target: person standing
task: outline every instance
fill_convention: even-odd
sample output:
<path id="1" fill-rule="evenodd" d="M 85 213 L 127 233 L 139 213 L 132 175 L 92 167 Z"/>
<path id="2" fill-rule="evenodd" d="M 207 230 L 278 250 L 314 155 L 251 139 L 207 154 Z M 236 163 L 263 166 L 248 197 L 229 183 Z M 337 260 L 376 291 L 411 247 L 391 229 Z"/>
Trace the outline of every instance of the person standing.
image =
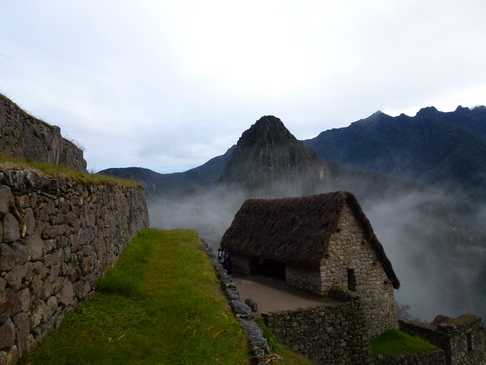
<path id="1" fill-rule="evenodd" d="M 218 258 L 218 263 L 219 263 L 224 266 L 225 253 L 223 249 L 220 246 L 218 249 L 217 260 Z"/>
<path id="2" fill-rule="evenodd" d="M 224 261 L 223 266 L 227 273 L 231 278 L 232 275 L 232 267 L 234 259 L 234 258 L 229 251 L 224 251 Z"/>

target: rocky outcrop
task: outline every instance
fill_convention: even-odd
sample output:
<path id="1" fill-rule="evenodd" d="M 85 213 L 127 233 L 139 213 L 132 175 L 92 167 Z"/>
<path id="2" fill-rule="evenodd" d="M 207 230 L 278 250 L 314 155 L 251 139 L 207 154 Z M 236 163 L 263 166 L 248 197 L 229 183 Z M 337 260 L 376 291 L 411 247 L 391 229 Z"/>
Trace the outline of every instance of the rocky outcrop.
<path id="1" fill-rule="evenodd" d="M 36 175 L 29 171 L 9 171 L 0 169 L 0 364 L 8 364 L 22 354 L 34 348 L 48 332 L 59 325 L 67 312 L 93 293 L 96 280 L 114 264 L 130 240 L 142 229 L 148 226 L 148 212 L 143 188 L 127 187 L 111 184 L 84 184 L 63 178 L 52 179 Z"/>
<path id="2" fill-rule="evenodd" d="M 83 156 L 83 151 L 72 142 L 62 137 L 59 127 L 48 124 L 28 114 L 6 97 L 0 94 L 0 152 L 6 156 L 26 160 L 30 162 L 35 162 L 52 164 L 85 171 L 87 164 Z"/>

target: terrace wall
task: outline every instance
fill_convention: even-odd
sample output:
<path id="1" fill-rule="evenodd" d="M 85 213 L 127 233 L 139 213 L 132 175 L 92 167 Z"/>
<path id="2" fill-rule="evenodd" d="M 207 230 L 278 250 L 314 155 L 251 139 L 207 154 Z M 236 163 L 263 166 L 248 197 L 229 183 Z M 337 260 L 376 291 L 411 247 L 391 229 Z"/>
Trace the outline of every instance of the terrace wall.
<path id="1" fill-rule="evenodd" d="M 444 350 L 447 365 L 486 365 L 486 330 L 483 325 L 480 317 L 468 314 L 446 322 L 437 325 L 427 324 L 415 321 L 400 319 L 399 324 L 400 330 L 411 335 L 422 338 Z"/>
<path id="2" fill-rule="evenodd" d="M 125 188 L 118 185 L 86 185 L 66 179 L 51 179 L 39 176 L 27 171 L 14 171 L 0 170 L 0 364 L 12 363 L 22 354 L 35 348 L 45 335 L 60 324 L 66 313 L 93 293 L 96 280 L 114 264 L 130 240 L 142 229 L 148 226 L 148 212 L 143 188 Z"/>
<path id="3" fill-rule="evenodd" d="M 320 364 L 373 364 L 373 359 L 368 334 L 363 315 L 358 299 L 349 299 L 338 305 L 313 307 L 296 310 L 288 310 L 271 313 L 266 313 L 262 315 L 266 324 L 272 331 L 277 340 L 296 352 L 300 353 Z"/>
<path id="4" fill-rule="evenodd" d="M 79 170 L 86 170 L 87 164 L 83 156 L 83 151 L 72 142 L 62 137 L 60 128 L 44 122 L 28 114 L 20 108 L 13 102 L 4 96 L 0 94 L 0 153 L 10 157 L 17 158 L 33 162 L 46 163 L 54 165 L 58 165 Z"/>

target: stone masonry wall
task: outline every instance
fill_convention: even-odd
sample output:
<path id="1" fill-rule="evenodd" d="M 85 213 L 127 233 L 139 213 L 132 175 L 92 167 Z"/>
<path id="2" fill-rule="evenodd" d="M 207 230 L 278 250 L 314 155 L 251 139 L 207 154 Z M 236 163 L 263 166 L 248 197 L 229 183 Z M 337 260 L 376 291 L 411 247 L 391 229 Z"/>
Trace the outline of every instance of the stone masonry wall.
<path id="1" fill-rule="evenodd" d="M 400 330 L 411 335 L 422 338 L 442 349 L 445 353 L 446 360 L 448 365 L 486 365 L 486 330 L 483 325 L 480 317 L 472 315 L 464 315 L 453 320 L 442 323 L 438 325 L 425 324 L 420 322 L 402 319 L 399 322 Z"/>
<path id="2" fill-rule="evenodd" d="M 352 364 L 372 364 L 373 360 L 367 331 L 362 316 L 358 300 L 350 300 L 339 305 L 333 306 L 324 306 L 262 314 L 265 323 L 272 331 L 278 341 L 286 345 L 294 351 L 302 354 L 320 364 L 333 364 L 337 365 Z"/>
<path id="3" fill-rule="evenodd" d="M 340 231 L 331 236 L 327 254 L 321 263 L 321 274 L 323 278 L 321 292 L 326 293 L 332 286 L 348 290 L 348 269 L 354 270 L 356 286 L 355 291 L 359 296 L 370 338 L 376 336 L 389 329 L 398 328 L 398 319 L 394 295 L 394 289 L 378 259 L 375 252 L 368 242 L 358 221 L 347 204 L 339 222 Z"/>
<path id="4" fill-rule="evenodd" d="M 380 356 L 374 360 L 374 365 L 445 365 L 446 361 L 444 351 L 439 350 L 421 354 L 413 354 L 391 355 L 385 357 Z"/>
<path id="5" fill-rule="evenodd" d="M 29 115 L 7 98 L 0 94 L 0 153 L 10 157 L 23 159 L 32 162 L 49 163 L 47 164 L 58 165 L 79 170 L 86 170 L 87 164 L 83 156 L 83 151 L 72 142 L 63 138 L 59 127 L 51 125 Z"/>
<path id="6" fill-rule="evenodd" d="M 340 231 L 331 236 L 327 254 L 321 262 L 320 271 L 293 267 L 289 265 L 286 268 L 286 280 L 289 284 L 315 293 L 319 295 L 325 295 L 332 288 L 348 289 L 348 269 L 354 270 L 355 278 L 355 291 L 359 296 L 369 333 L 370 338 L 376 336 L 389 329 L 398 328 L 398 321 L 394 295 L 394 288 L 377 258 L 374 250 L 366 240 L 359 222 L 347 204 L 339 221 Z"/>
<path id="7" fill-rule="evenodd" d="M 95 282 L 105 271 L 113 265 L 129 241 L 142 229 L 148 226 L 148 212 L 143 188 L 125 188 L 118 185 L 86 185 L 66 179 L 56 180 L 38 176 L 28 171 L 14 171 L 0 170 L 0 364 L 10 363 L 27 351 L 34 349 L 46 334 L 60 324 L 65 314 L 81 301 L 85 300 L 93 293 Z"/>

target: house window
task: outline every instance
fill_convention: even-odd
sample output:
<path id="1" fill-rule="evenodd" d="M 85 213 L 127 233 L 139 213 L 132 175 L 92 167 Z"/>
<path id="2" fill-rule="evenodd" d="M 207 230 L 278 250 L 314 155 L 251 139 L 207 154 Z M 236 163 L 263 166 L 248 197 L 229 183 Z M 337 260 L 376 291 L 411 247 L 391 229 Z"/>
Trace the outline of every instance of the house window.
<path id="1" fill-rule="evenodd" d="M 348 290 L 352 291 L 356 291 L 356 281 L 355 270 L 353 269 L 347 269 L 347 270 Z"/>
<path id="2" fill-rule="evenodd" d="M 472 338 L 472 334 L 471 333 L 467 333 L 466 335 L 467 343 L 467 350 L 468 352 L 472 352 L 473 350 Z"/>

